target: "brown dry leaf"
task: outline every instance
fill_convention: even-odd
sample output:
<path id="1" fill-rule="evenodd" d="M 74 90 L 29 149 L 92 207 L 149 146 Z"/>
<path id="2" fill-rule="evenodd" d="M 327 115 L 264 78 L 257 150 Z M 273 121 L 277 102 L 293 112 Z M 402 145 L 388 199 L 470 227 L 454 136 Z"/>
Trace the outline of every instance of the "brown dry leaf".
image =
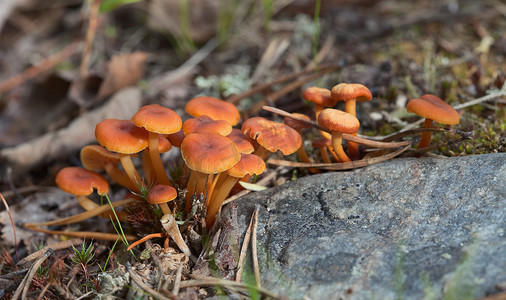
<path id="1" fill-rule="evenodd" d="M 14 147 L 6 148 L 0 150 L 0 161 L 5 162 L 11 166 L 15 176 L 23 173 L 43 163 L 56 159 L 61 156 L 77 150 L 88 144 L 95 142 L 94 131 L 97 123 L 107 118 L 128 119 L 140 108 L 142 100 L 141 91 L 137 88 L 128 88 L 120 91 L 105 104 L 98 108 L 87 112 L 75 119 L 66 127 L 56 131 L 47 133 L 35 139 Z"/>
<path id="2" fill-rule="evenodd" d="M 143 52 L 135 52 L 127 54 L 120 54 L 113 57 L 109 63 L 107 68 L 108 70 L 105 79 L 103 80 L 96 97 L 97 101 L 100 101 L 116 92 L 124 87 L 136 85 L 143 75 L 147 58 L 147 54 Z"/>

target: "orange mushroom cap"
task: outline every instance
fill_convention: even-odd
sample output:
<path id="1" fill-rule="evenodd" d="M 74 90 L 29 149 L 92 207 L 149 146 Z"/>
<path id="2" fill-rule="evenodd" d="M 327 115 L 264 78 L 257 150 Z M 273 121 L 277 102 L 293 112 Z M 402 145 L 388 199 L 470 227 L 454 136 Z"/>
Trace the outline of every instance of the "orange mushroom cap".
<path id="1" fill-rule="evenodd" d="M 266 167 L 265 162 L 259 156 L 252 154 L 241 154 L 241 158 L 239 162 L 226 171 L 227 175 L 238 178 L 242 178 L 247 175 L 260 174 L 264 172 Z"/>
<path id="2" fill-rule="evenodd" d="M 93 189 L 96 189 L 98 194 L 103 195 L 107 194 L 109 190 L 109 185 L 105 177 L 99 174 L 81 167 L 66 167 L 59 171 L 56 177 L 55 181 L 58 187 L 62 190 L 66 192 L 74 195 L 83 196 L 91 194 L 93 191 Z"/>
<path id="3" fill-rule="evenodd" d="M 158 184 L 158 185 L 153 186 L 149 191 L 146 198 L 149 203 L 154 205 L 159 204 L 166 203 L 173 200 L 177 197 L 177 191 L 174 187 L 167 185 Z"/>
<path id="4" fill-rule="evenodd" d="M 335 109 L 323 109 L 318 118 L 318 124 L 332 131 L 335 131 L 343 133 L 349 133 L 349 134 L 357 132 L 360 126 L 358 119 L 354 116 L 348 113 Z"/>
<path id="5" fill-rule="evenodd" d="M 149 104 L 151 105 L 146 105 L 140 108 L 136 114 L 131 119 L 134 124 L 139 127 L 143 127 L 148 131 L 157 133 L 162 134 L 169 134 L 174 133 L 180 130 L 182 125 L 182 121 L 178 114 L 172 110 L 168 108 L 161 106 L 157 104 Z"/>
<path id="6" fill-rule="evenodd" d="M 242 132 L 247 136 L 257 141 L 263 147 L 271 152 L 275 152 L 279 150 L 285 155 L 291 154 L 297 151 L 302 144 L 302 139 L 299 133 L 292 128 L 284 124 L 274 122 L 261 117 L 254 117 L 245 121 L 242 126 Z"/>
<path id="7" fill-rule="evenodd" d="M 148 146 L 148 132 L 143 128 L 138 127 L 129 120 L 105 119 L 96 125 L 95 136 L 99 144 L 111 151 L 124 154 L 132 154 L 140 152 Z"/>
<path id="8" fill-rule="evenodd" d="M 369 101 L 372 99 L 372 95 L 369 89 L 365 86 L 361 84 L 351 83 L 342 83 L 333 87 L 331 91 L 331 97 L 336 101 L 345 101 L 354 99 L 359 102 L 365 101 Z"/>
<path id="9" fill-rule="evenodd" d="M 317 87 L 308 87 L 303 91 L 302 96 L 305 100 L 318 104 L 322 105 L 326 107 L 330 107 L 335 106 L 337 101 L 331 97 L 331 92 L 329 89 Z"/>
<path id="10" fill-rule="evenodd" d="M 186 164 L 190 169 L 207 174 L 214 174 L 222 172 L 228 169 L 237 163 L 241 157 L 240 153 L 236 145 L 228 138 L 215 133 L 192 133 L 186 136 L 181 145 L 181 154 Z"/>
<path id="11" fill-rule="evenodd" d="M 332 144 L 331 140 L 325 137 L 320 137 L 322 138 L 318 138 L 312 141 L 312 147 L 315 148 L 325 147 L 332 146 Z"/>
<path id="12" fill-rule="evenodd" d="M 159 135 L 158 138 L 158 149 L 160 153 L 164 153 L 167 152 L 172 149 L 172 145 L 170 141 L 165 137 L 163 135 Z"/>
<path id="13" fill-rule="evenodd" d="M 203 133 L 208 132 L 212 132 L 217 133 L 224 136 L 228 135 L 232 130 L 232 125 L 224 120 L 214 120 L 210 117 L 206 115 L 201 115 L 200 117 L 194 118 L 189 119 L 184 122 L 182 128 L 185 134 L 187 135 L 191 133 L 199 132 Z"/>
<path id="14" fill-rule="evenodd" d="M 459 115 L 457 111 L 451 106 L 445 102 L 441 99 L 435 96 L 430 94 L 426 94 L 421 97 L 410 100 L 406 106 L 406 110 L 427 119 L 430 119 L 442 124 L 454 125 L 459 123 Z"/>
<path id="15" fill-rule="evenodd" d="M 218 99 L 218 98 L 202 96 L 193 99 L 188 102 L 185 107 L 185 111 L 192 117 L 198 117 L 202 115 L 206 115 L 215 120 L 224 120 L 231 124 L 232 126 L 237 124 L 240 119 L 240 115 L 238 109 L 232 104 L 228 102 Z"/>
<path id="16" fill-rule="evenodd" d="M 241 130 L 237 129 L 232 129 L 231 133 L 226 136 L 233 141 L 236 145 L 238 148 L 240 153 L 243 154 L 248 154 L 252 153 L 255 149 L 254 142 L 245 135 L 243 134 Z"/>
<path id="17" fill-rule="evenodd" d="M 105 148 L 99 145 L 87 145 L 81 149 L 80 154 L 80 159 L 82 164 L 86 169 L 91 170 L 103 170 L 106 164 L 111 164 L 116 165 L 120 162 L 120 158 L 118 154 L 109 151 Z"/>

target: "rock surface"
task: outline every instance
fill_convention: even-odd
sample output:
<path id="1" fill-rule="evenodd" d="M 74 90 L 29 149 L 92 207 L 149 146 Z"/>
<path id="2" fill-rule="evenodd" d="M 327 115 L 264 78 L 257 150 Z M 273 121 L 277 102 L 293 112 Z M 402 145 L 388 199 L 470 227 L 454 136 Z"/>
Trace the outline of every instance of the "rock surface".
<path id="1" fill-rule="evenodd" d="M 397 159 L 349 172 L 337 172 L 305 177 L 278 187 L 251 194 L 237 201 L 240 231 L 244 233 L 254 208 L 259 208 L 258 241 L 258 252 L 263 287 L 296 300 L 305 296 L 314 299 L 440 299 L 443 295 L 456 297 L 447 299 L 473 299 L 498 292 L 497 285 L 506 282 L 506 153 L 442 159 L 426 158 Z"/>

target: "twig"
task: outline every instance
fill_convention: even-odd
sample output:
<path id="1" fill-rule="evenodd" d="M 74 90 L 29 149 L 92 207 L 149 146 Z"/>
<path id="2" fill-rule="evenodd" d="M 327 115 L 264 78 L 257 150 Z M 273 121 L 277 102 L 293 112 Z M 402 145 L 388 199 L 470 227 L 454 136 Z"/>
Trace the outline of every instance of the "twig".
<path id="1" fill-rule="evenodd" d="M 398 142 L 387 142 L 389 143 L 375 141 L 360 137 L 349 134 L 343 133 L 342 138 L 346 140 L 362 144 L 366 146 L 377 148 L 396 148 L 405 146 L 410 143 L 406 141 Z M 278 114 L 282 116 L 291 118 L 309 125 L 319 130 L 326 131 L 324 132 L 332 132 L 328 129 L 319 125 L 319 124 L 313 121 L 300 118 L 289 113 L 283 110 L 269 106 L 263 106 L 263 109 L 270 112 Z"/>
<path id="2" fill-rule="evenodd" d="M 277 84 L 292 80 L 299 77 L 315 72 L 329 72 L 338 69 L 338 65 L 334 64 L 327 64 L 318 67 L 314 67 L 297 73 L 293 73 L 279 78 L 261 85 L 252 88 L 238 95 L 235 95 L 228 98 L 227 101 L 231 103 L 236 104 L 241 100 L 268 89 Z"/>
<path id="3" fill-rule="evenodd" d="M 256 286 L 261 289 L 261 282 L 259 266 L 258 260 L 257 249 L 257 236 L 258 214 L 258 207 L 256 207 L 254 212 L 253 215 L 252 234 L 251 243 L 252 250 L 253 268 L 255 276 Z"/>
<path id="4" fill-rule="evenodd" d="M 82 239 L 78 238 L 74 239 L 72 239 L 60 242 L 58 242 L 48 245 L 45 247 L 27 256 L 18 262 L 17 265 L 22 265 L 28 262 L 36 259 L 43 255 L 47 250 L 51 249 L 55 251 L 61 250 L 82 243 Z"/>
<path id="5" fill-rule="evenodd" d="M 53 55 L 47 58 L 35 65 L 27 69 L 21 73 L 9 78 L 0 84 L 0 94 L 3 94 L 8 91 L 39 75 L 40 74 L 52 68 L 69 57 L 75 52 L 77 48 L 78 42 L 74 42 L 64 47 L 60 52 Z"/>
<path id="6" fill-rule="evenodd" d="M 165 230 L 175 242 L 181 251 L 187 256 L 194 262 L 198 259 L 194 256 L 182 237 L 177 224 L 174 217 L 170 214 L 165 214 L 160 220 L 162 226 Z"/>
<path id="7" fill-rule="evenodd" d="M 465 103 L 454 106 L 455 109 L 460 109 L 475 105 L 484 102 L 492 100 L 496 98 L 506 96 L 506 87 L 502 87 L 504 88 L 500 90 L 492 93 L 488 95 L 472 100 Z"/>
<path id="8" fill-rule="evenodd" d="M 409 149 L 410 145 L 390 153 L 382 156 L 373 158 L 354 161 L 349 162 L 335 163 L 306 163 L 287 161 L 285 160 L 269 159 L 266 163 L 273 165 L 295 167 L 310 167 L 329 170 L 347 170 L 359 168 L 389 160 L 395 157 Z"/>
<path id="9" fill-rule="evenodd" d="M 172 292 L 175 296 L 177 296 L 179 292 L 182 275 L 183 265 L 184 267 L 184 262 L 181 262 L 179 265 L 175 275 L 174 286 Z"/>
<path id="10" fill-rule="evenodd" d="M 381 140 L 385 142 L 386 142 L 402 138 L 406 136 L 420 135 L 421 134 L 428 131 L 433 132 L 447 132 L 449 133 L 461 135 L 462 139 L 472 139 L 474 135 L 474 131 L 464 131 L 456 129 L 448 128 L 441 128 L 435 127 L 437 128 L 417 128 L 404 131 L 395 133 L 394 135 L 389 135 Z"/>
<path id="11" fill-rule="evenodd" d="M 19 298 L 20 294 L 22 299 L 26 299 L 28 291 L 30 284 L 38 269 L 45 260 L 50 256 L 54 254 L 54 252 L 50 247 L 42 256 L 38 258 L 30 268 L 28 272 L 16 290 L 11 299 L 15 300 Z"/>
<path id="12" fill-rule="evenodd" d="M 36 232 L 40 232 L 48 234 L 60 235 L 64 236 L 82 238 L 91 238 L 95 239 L 102 240 L 116 241 L 119 237 L 124 237 L 120 234 L 104 233 L 99 232 L 77 231 L 61 231 L 49 230 L 33 227 L 26 227 L 26 228 Z M 128 241 L 133 241 L 137 239 L 134 235 L 124 235 L 125 239 Z"/>
<path id="13" fill-rule="evenodd" d="M 268 297 L 274 298 L 278 298 L 278 296 L 271 292 L 263 288 L 259 288 L 255 286 L 249 285 L 241 282 L 237 282 L 233 281 L 210 277 L 203 277 L 198 279 L 183 281 L 181 283 L 181 288 L 193 287 L 197 286 L 221 286 L 226 288 L 229 287 L 238 287 L 246 290 L 255 289 L 259 292 Z"/>
<path id="14" fill-rule="evenodd" d="M 126 265 L 127 270 L 131 277 L 134 282 L 143 290 L 152 296 L 157 299 L 163 300 L 176 299 L 176 297 L 172 295 L 169 295 L 169 299 L 160 293 L 156 291 L 143 282 L 141 278 L 133 271 L 131 267 L 130 262 L 127 262 Z"/>
<path id="15" fill-rule="evenodd" d="M 85 46 L 82 57 L 80 68 L 80 78 L 83 79 L 87 76 L 88 72 L 88 68 L 90 55 L 93 42 L 98 25 L 99 21 L 99 11 L 101 0 L 93 0 L 91 6 L 90 10 L 88 26 L 85 39 Z"/>
<path id="16" fill-rule="evenodd" d="M 13 231 L 14 240 L 16 247 L 16 256 L 18 255 L 17 252 L 17 247 L 18 243 L 17 242 L 17 238 L 15 224 L 13 220 L 11 212 L 9 206 L 2 193 L 0 193 L 0 197 L 5 207 L 10 220 Z M 20 257 L 16 258 L 19 259 L 19 258 Z"/>
<path id="17" fill-rule="evenodd" d="M 236 276 L 235 281 L 237 282 L 241 282 L 244 263 L 246 256 L 249 243 L 251 235 L 252 226 L 255 214 L 256 214 L 258 210 L 256 208 L 252 215 L 250 220 L 249 225 L 245 234 L 243 243 L 241 247 L 239 260 L 238 263 L 238 269 L 236 273 Z"/>

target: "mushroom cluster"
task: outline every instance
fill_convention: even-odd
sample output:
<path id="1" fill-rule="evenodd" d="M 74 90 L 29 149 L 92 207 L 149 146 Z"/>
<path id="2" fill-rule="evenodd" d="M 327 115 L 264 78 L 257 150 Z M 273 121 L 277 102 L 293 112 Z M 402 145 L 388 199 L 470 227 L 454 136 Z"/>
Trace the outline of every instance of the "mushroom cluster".
<path id="1" fill-rule="evenodd" d="M 240 114 L 236 107 L 230 103 L 213 97 L 197 97 L 186 103 L 185 111 L 190 117 L 184 121 L 177 113 L 169 108 L 154 104 L 144 106 L 129 120 L 106 119 L 96 125 L 95 134 L 98 145 L 88 145 L 81 149 L 81 167 L 66 167 L 57 174 L 56 183 L 62 190 L 76 195 L 79 204 L 87 211 L 95 209 L 99 206 L 87 197 L 95 188 L 101 196 L 109 191 L 108 179 L 129 190 L 131 195 L 167 219 L 190 220 L 197 221 L 204 228 L 211 229 L 224 201 L 234 191 L 238 181 L 248 181 L 251 176 L 263 173 L 266 168 L 266 159 L 274 153 L 285 155 L 296 153 L 299 160 L 309 165 L 320 160 L 326 163 L 343 163 L 361 159 L 361 154 L 356 143 L 347 141 L 347 148 L 343 147 L 343 135 L 356 135 L 360 126 L 355 110 L 356 101 L 372 100 L 372 93 L 364 85 L 341 83 L 330 89 L 310 87 L 301 94 L 304 99 L 315 103 L 314 118 L 320 127 L 320 134 L 312 134 L 313 140 L 307 142 L 315 149 L 304 149 L 303 129 L 311 130 L 312 117 L 294 113 L 280 124 L 262 117 L 251 117 L 240 124 Z M 432 95 L 425 95 L 408 103 L 407 109 L 427 119 L 425 126 L 430 128 L 433 120 L 447 124 L 458 124 L 459 114 L 442 100 Z M 170 169 L 160 155 L 171 150 L 173 147 L 178 148 L 184 171 L 182 178 L 172 178 Z M 427 146 L 430 135 L 425 133 L 418 148 Z M 335 108 L 339 101 L 345 101 L 345 111 Z M 201 215 L 195 216 L 195 206 L 200 206 Z M 119 212 L 122 220 L 128 217 L 124 212 Z M 179 232 L 172 232 L 170 236 L 178 236 Z"/>

